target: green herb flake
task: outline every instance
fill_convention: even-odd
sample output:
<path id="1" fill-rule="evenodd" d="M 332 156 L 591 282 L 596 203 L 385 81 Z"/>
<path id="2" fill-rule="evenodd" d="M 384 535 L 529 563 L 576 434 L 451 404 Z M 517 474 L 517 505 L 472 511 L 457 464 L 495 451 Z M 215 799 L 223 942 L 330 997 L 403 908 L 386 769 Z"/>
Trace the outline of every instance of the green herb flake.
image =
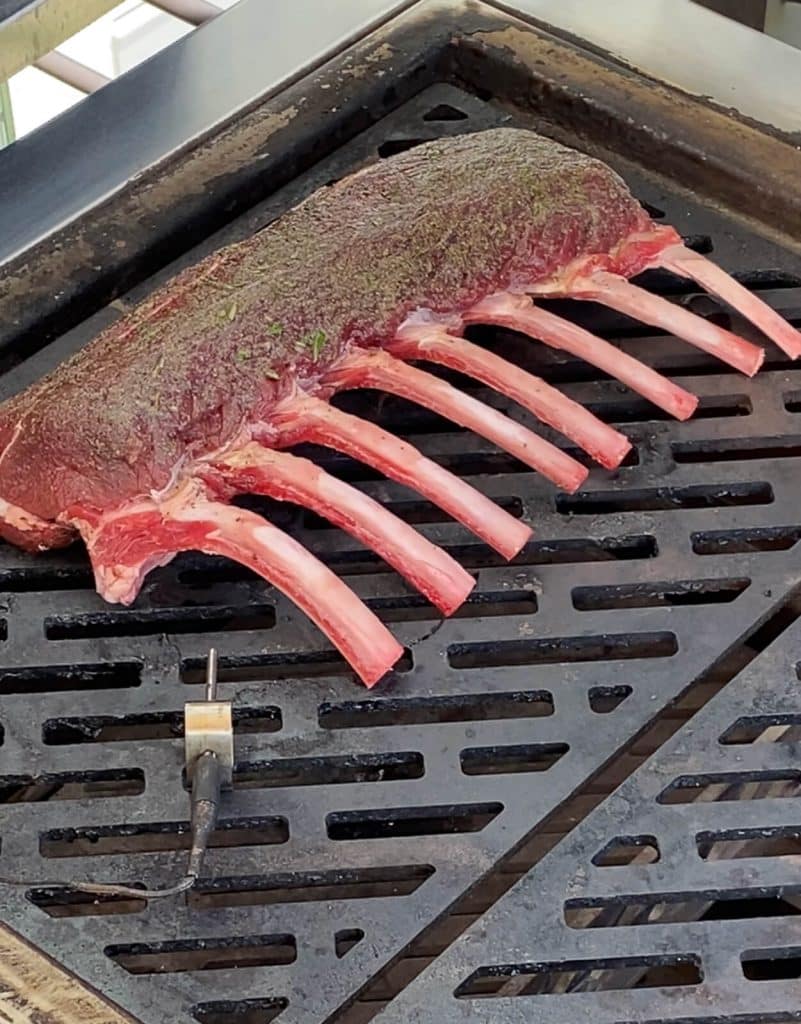
<path id="1" fill-rule="evenodd" d="M 283 325 L 279 322 L 271 324 L 267 331 L 268 335 L 275 337 L 280 337 L 283 332 Z"/>
<path id="2" fill-rule="evenodd" d="M 247 361 L 252 358 L 253 354 L 250 349 L 240 349 L 236 354 L 236 361 L 239 363 L 243 363 Z"/>
<path id="3" fill-rule="evenodd" d="M 327 343 L 327 335 L 323 330 L 318 329 L 307 334 L 300 340 L 303 347 L 310 349 L 314 361 L 317 361 Z"/>
<path id="4" fill-rule="evenodd" d="M 232 322 L 236 317 L 238 309 L 236 301 L 234 301 L 226 308 L 225 315 L 228 320 Z"/>

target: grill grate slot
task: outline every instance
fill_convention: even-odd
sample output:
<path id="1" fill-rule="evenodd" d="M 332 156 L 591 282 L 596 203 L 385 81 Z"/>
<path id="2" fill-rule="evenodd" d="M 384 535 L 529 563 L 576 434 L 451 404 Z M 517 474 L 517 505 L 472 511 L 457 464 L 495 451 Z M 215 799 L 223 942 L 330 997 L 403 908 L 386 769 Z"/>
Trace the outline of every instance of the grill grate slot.
<path id="1" fill-rule="evenodd" d="M 801 853 L 801 827 L 788 827 L 770 827 L 704 832 L 696 834 L 696 844 L 699 856 L 704 860 L 723 860 L 749 858 L 796 857 Z"/>
<path id="2" fill-rule="evenodd" d="M 40 851 L 44 858 L 62 858 L 176 851 L 189 849 L 191 835 L 188 821 L 106 826 L 51 829 L 42 834 L 39 841 Z M 274 816 L 258 818 L 222 820 L 219 824 L 209 843 L 212 848 L 269 845 L 284 843 L 289 839 L 288 823 L 283 817 Z"/>
<path id="3" fill-rule="evenodd" d="M 774 949 L 762 951 L 748 951 L 742 956 L 741 964 L 744 976 L 751 981 L 798 980 L 801 976 L 801 947 L 794 947 L 785 949 Z"/>
<path id="4" fill-rule="evenodd" d="M 573 605 L 577 610 L 586 611 L 625 608 L 657 607 L 661 605 L 700 605 L 732 602 L 747 589 L 751 581 L 743 578 L 732 578 L 650 583 L 642 583 L 612 586 L 574 588 L 572 592 Z"/>
<path id="5" fill-rule="evenodd" d="M 735 895 L 728 892 L 723 899 L 716 893 L 695 892 L 691 897 L 653 893 L 646 897 L 623 896 L 606 899 L 568 901 L 565 905 L 565 921 L 568 927 L 576 929 L 678 924 L 694 920 L 717 921 L 734 921 L 755 918 L 796 916 L 801 914 L 801 889 L 769 893 L 763 889 L 756 893 Z"/>
<path id="6" fill-rule="evenodd" d="M 461 669 L 473 669 L 511 665 L 559 664 L 590 661 L 670 657 L 678 651 L 676 636 L 668 632 L 654 633 L 565 637 L 457 644 L 448 648 L 447 657 L 451 667 Z"/>
<path id="7" fill-rule="evenodd" d="M 421 778 L 424 774 L 424 759 L 418 752 L 399 752 L 390 754 L 353 755 L 348 757 L 289 758 L 236 764 L 234 772 L 234 785 L 236 789 L 265 788 L 280 786 L 307 786 L 375 782 L 388 782 Z"/>
<path id="8" fill-rule="evenodd" d="M 570 750 L 566 743 L 551 743 L 549 744 L 535 744 L 470 748 L 461 751 L 460 760 L 462 771 L 467 775 L 502 774 L 520 772 L 547 772 Z"/>
<path id="9" fill-rule="evenodd" d="M 719 773 L 701 776 L 684 776 L 676 780 L 660 794 L 658 802 L 668 804 L 688 803 L 713 797 L 718 801 L 742 801 L 801 797 L 801 771 L 765 771 Z"/>
<path id="10" fill-rule="evenodd" d="M 627 865 L 633 863 L 656 863 L 660 858 L 660 851 L 656 837 L 648 835 L 642 836 L 616 837 L 608 842 L 591 860 L 594 865 L 600 867 L 613 867 Z"/>
<path id="11" fill-rule="evenodd" d="M 270 1024 L 290 1005 L 285 998 L 268 997 L 236 1001 L 212 1001 L 199 1004 L 194 1007 L 193 1016 L 201 1024 Z"/>
<path id="12" fill-rule="evenodd" d="M 141 769 L 113 769 L 98 771 L 51 773 L 38 776 L 0 776 L 0 804 L 39 802 L 54 800 L 80 800 L 122 796 L 138 796 L 145 791 L 145 777 Z"/>
<path id="13" fill-rule="evenodd" d="M 42 736 L 44 744 L 54 746 L 117 742 L 131 742 L 145 740 L 182 739 L 184 735 L 184 716 L 182 711 L 138 714 L 57 718 L 44 721 L 42 728 Z M 235 733 L 269 733 L 279 731 L 282 726 L 280 709 L 276 707 L 255 708 L 235 707 L 232 714 Z"/>
<path id="14" fill-rule="evenodd" d="M 503 805 L 496 803 L 453 805 L 445 807 L 400 808 L 386 808 L 368 811 L 353 811 L 333 812 L 326 817 L 328 837 L 333 840 L 381 839 L 405 836 L 421 836 L 482 831 L 503 809 Z"/>
<path id="15" fill-rule="evenodd" d="M 319 724 L 323 729 L 365 728 L 370 726 L 423 725 L 450 722 L 464 722 L 547 716 L 554 713 L 553 695 L 545 691 L 518 691 L 498 694 L 472 694 L 458 697 L 406 698 L 391 698 L 380 700 L 348 701 L 337 705 L 325 703 L 319 709 Z"/>
<path id="16" fill-rule="evenodd" d="M 141 685 L 142 665 L 135 662 L 112 662 L 104 664 L 91 664 L 35 667 L 0 668 L 0 695 L 53 693 L 88 690 L 127 689 Z"/>
<path id="17" fill-rule="evenodd" d="M 740 484 L 694 485 L 682 487 L 666 487 L 616 492 L 606 491 L 590 492 L 579 492 L 572 496 L 558 495 L 556 499 L 557 512 L 567 515 L 601 515 L 619 512 L 654 511 L 713 508 L 770 504 L 774 499 L 773 490 L 769 483 L 762 482 Z"/>
<path id="18" fill-rule="evenodd" d="M 236 937 L 221 939 L 201 939 L 190 941 L 169 941 L 158 943 L 139 943 L 106 946 L 104 952 L 110 959 L 131 974 L 168 974 L 191 971 L 222 970 L 288 964 L 294 962 L 298 954 L 295 937 L 287 934 L 275 934 L 249 937 Z"/>
<path id="19" fill-rule="evenodd" d="M 301 872 L 242 878 L 218 878 L 212 883 L 202 881 L 187 896 L 189 905 L 203 908 L 294 903 L 315 903 L 336 900 L 360 900 L 405 897 L 414 893 L 436 872 L 433 866 L 421 864 L 362 869 L 340 868 L 331 871 Z"/>
<path id="20" fill-rule="evenodd" d="M 47 617 L 44 622 L 45 634 L 49 640 L 79 639 L 190 633 L 225 630 L 232 631 L 272 628 L 275 624 L 275 609 L 269 605 L 252 605 L 245 608 L 196 608 L 155 609 L 147 611 L 104 612 L 73 616 Z"/>
<path id="21" fill-rule="evenodd" d="M 632 975 L 636 975 L 638 988 L 663 988 L 696 985 L 703 980 L 700 962 L 692 956 L 665 956 L 598 959 L 572 962 L 524 964 L 482 968 L 460 985 L 456 992 L 457 998 L 505 998 L 511 996 L 555 995 L 580 993 L 584 991 L 618 991 L 630 988 Z"/>

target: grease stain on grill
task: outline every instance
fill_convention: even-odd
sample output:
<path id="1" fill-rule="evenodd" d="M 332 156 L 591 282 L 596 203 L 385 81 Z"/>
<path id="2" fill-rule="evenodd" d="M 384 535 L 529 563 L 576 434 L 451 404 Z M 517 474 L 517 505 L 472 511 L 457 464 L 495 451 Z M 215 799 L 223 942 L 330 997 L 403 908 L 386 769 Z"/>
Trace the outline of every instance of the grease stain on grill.
<path id="1" fill-rule="evenodd" d="M 405 807 L 368 810 L 330 812 L 326 817 L 327 833 L 330 839 L 341 841 L 480 832 L 504 810 L 500 802 L 483 803 L 409 808 Z"/>
<path id="2" fill-rule="evenodd" d="M 112 661 L 104 663 L 79 664 L 48 666 L 26 666 L 0 669 L 0 695 L 58 693 L 67 692 L 133 688 L 141 685 L 142 667 L 141 662 L 127 661 Z"/>
<path id="3" fill-rule="evenodd" d="M 25 775 L 0 775 L 0 804 L 29 803 L 44 802 L 52 800 L 84 800 L 126 796 L 137 796 L 145 792 L 145 776 L 141 768 L 45 773 L 37 776 Z"/>
<path id="4" fill-rule="evenodd" d="M 636 977 L 637 988 L 662 988 L 698 985 L 703 981 L 700 959 L 693 955 L 621 957 L 491 966 L 479 968 L 458 987 L 454 993 L 457 998 L 503 998 L 511 996 L 566 995 L 590 991 L 620 991 L 630 989 L 632 976 Z"/>
<path id="5" fill-rule="evenodd" d="M 46 858 L 60 858 L 164 852 L 188 850 L 191 844 L 190 826 L 188 821 L 180 822 L 128 823 L 119 825 L 52 829 L 41 834 L 39 844 L 41 855 Z M 287 842 L 290 833 L 287 819 L 279 816 L 254 817 L 230 819 L 219 822 L 209 844 L 211 848 L 275 845 Z"/>
<path id="6" fill-rule="evenodd" d="M 415 752 L 394 752 L 381 754 L 356 754 L 338 757 L 287 758 L 238 763 L 234 771 L 234 788 L 239 789 L 326 785 L 373 782 L 387 782 L 422 778 L 425 770 L 423 756 Z"/>
<path id="7" fill-rule="evenodd" d="M 435 873 L 435 867 L 425 864 L 406 865 L 279 873 L 237 878 L 218 877 L 212 881 L 201 879 L 187 896 L 189 906 L 203 908 L 271 905 L 275 904 L 394 898 L 412 895 Z"/>
<path id="8" fill-rule="evenodd" d="M 750 586 L 750 579 L 740 578 L 707 579 L 626 584 L 601 586 L 583 586 L 572 588 L 573 607 L 580 611 L 609 610 L 619 608 L 642 608 L 651 607 L 719 604 L 732 602 Z"/>
<path id="9" fill-rule="evenodd" d="M 194 1019 L 201 1024 L 272 1024 L 289 1005 L 288 999 L 281 997 L 266 997 L 241 1000 L 212 1001 L 196 1004 L 192 1011 Z"/>
<path id="10" fill-rule="evenodd" d="M 765 888 L 736 892 L 723 890 L 695 891 L 689 894 L 677 893 L 650 893 L 646 896 L 627 895 L 569 900 L 564 904 L 564 920 L 570 929 L 585 929 L 676 925 L 694 921 L 734 921 L 773 917 L 793 917 L 801 914 L 799 903 L 801 888 L 785 887 L 780 890 Z"/>
<path id="11" fill-rule="evenodd" d="M 275 625 L 275 609 L 270 605 L 253 604 L 237 607 L 205 608 L 188 607 L 108 611 L 66 616 L 48 616 L 44 622 L 45 634 L 48 640 L 81 639 L 113 637 L 203 633 L 211 631 L 239 631 L 272 629 Z"/>
<path id="12" fill-rule="evenodd" d="M 773 488 L 766 482 L 748 482 L 740 483 L 702 484 L 673 487 L 646 488 L 611 491 L 578 492 L 574 495 L 560 494 L 556 496 L 556 508 L 559 513 L 567 515 L 599 515 L 628 512 L 715 508 L 737 506 L 765 505 L 774 502 Z"/>
<path id="13" fill-rule="evenodd" d="M 104 954 L 130 974 L 139 975 L 160 974 L 284 965 L 293 963 L 297 957 L 297 947 L 295 937 L 289 934 L 270 934 L 255 936 L 235 936 L 223 938 L 206 938 L 191 940 L 174 940 L 150 943 L 111 944 L 105 947 Z"/>
<path id="14" fill-rule="evenodd" d="M 550 716 L 554 713 L 554 701 L 551 693 L 540 690 L 500 693 L 480 693 L 455 696 L 373 699 L 321 704 L 318 713 L 318 723 L 322 729 L 342 729 L 407 725 L 426 725 L 450 722 L 472 722 Z"/>
<path id="15" fill-rule="evenodd" d="M 42 728 L 42 740 L 45 745 L 54 746 L 116 742 L 136 742 L 154 740 L 182 739 L 184 735 L 184 713 L 179 711 L 134 713 L 125 715 L 77 716 L 49 719 L 44 722 Z M 283 728 L 280 708 L 268 706 L 259 708 L 233 707 L 232 715 L 235 734 L 273 733 Z"/>
<path id="16" fill-rule="evenodd" d="M 678 652 L 678 642 L 675 633 L 663 631 L 657 632 L 622 634 L 607 634 L 572 637 L 553 637 L 452 644 L 447 649 L 448 664 L 455 669 L 475 669 L 506 666 L 571 663 L 671 657 Z"/>
<path id="17" fill-rule="evenodd" d="M 801 854 L 801 827 L 788 825 L 756 828 L 743 828 L 723 830 L 708 830 L 697 833 L 695 838 L 698 855 L 703 860 L 730 860 L 748 858 L 757 858 L 791 857 L 795 859 Z"/>
<path id="18" fill-rule="evenodd" d="M 460 753 L 460 764 L 464 775 L 482 775 L 549 771 L 569 750 L 569 745 L 565 743 L 536 743 L 504 746 L 476 747 L 463 749 Z"/>

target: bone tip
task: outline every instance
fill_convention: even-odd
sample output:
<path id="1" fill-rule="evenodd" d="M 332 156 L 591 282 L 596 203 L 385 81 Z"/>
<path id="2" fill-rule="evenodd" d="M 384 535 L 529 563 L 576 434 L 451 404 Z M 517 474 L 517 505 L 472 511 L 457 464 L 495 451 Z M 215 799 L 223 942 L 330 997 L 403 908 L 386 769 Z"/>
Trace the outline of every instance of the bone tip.
<path id="1" fill-rule="evenodd" d="M 400 644 L 394 641 L 394 651 L 385 660 L 357 669 L 357 673 L 360 679 L 367 688 L 371 689 L 384 679 L 404 654 L 404 649 Z"/>
<path id="2" fill-rule="evenodd" d="M 791 329 L 787 338 L 783 339 L 783 344 L 780 346 L 787 356 L 794 360 L 801 358 L 801 332 Z"/>
<path id="3" fill-rule="evenodd" d="M 502 537 L 494 541 L 491 546 L 507 561 L 511 561 L 519 554 L 534 535 L 533 529 L 519 520 L 515 520 L 516 529 L 511 530 Z"/>
<path id="4" fill-rule="evenodd" d="M 674 411 L 675 417 L 680 421 L 684 421 L 688 420 L 693 416 L 697 409 L 700 401 L 698 397 L 688 392 L 681 400 Z"/>
<path id="5" fill-rule="evenodd" d="M 744 372 L 750 377 L 754 377 L 763 364 L 765 357 L 765 350 L 759 347 L 755 347 L 755 351 L 744 368 Z"/>
<path id="6" fill-rule="evenodd" d="M 589 475 L 589 470 L 585 467 L 581 467 L 581 471 L 574 472 L 570 480 L 563 483 L 563 490 L 570 494 L 576 493 L 586 481 Z"/>
<path id="7" fill-rule="evenodd" d="M 595 456 L 600 465 L 607 469 L 612 470 L 619 468 L 633 448 L 631 441 L 625 435 L 619 434 L 614 445 L 609 447 L 605 452 L 599 453 Z"/>
<path id="8" fill-rule="evenodd" d="M 476 579 L 468 574 L 469 582 L 465 582 L 457 594 L 444 599 L 440 598 L 432 601 L 443 615 L 448 617 L 454 614 L 465 602 L 476 585 Z"/>

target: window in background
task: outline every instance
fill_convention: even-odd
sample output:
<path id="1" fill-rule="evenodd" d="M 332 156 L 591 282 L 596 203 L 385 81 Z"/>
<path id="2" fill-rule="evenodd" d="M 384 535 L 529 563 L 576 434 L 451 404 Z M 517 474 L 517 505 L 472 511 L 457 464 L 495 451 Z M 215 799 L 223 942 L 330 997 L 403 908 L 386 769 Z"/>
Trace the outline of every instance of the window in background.
<path id="1" fill-rule="evenodd" d="M 192 25 L 142 0 L 124 0 L 110 11 L 60 45 L 56 51 L 110 79 L 129 70 L 194 29 Z M 6 87 L 0 87 L 0 145 L 25 135 L 83 99 L 86 94 L 35 67 L 28 67 L 11 77 Z M 238 0 L 214 0 L 214 5 L 222 11 L 233 6 Z"/>

